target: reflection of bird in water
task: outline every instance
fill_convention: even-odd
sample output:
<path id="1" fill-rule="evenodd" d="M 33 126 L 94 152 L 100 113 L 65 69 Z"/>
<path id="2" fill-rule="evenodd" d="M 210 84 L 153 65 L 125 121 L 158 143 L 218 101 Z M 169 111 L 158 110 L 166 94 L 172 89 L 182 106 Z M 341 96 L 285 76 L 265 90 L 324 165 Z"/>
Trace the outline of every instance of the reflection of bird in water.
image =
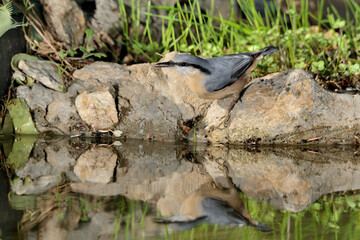
<path id="1" fill-rule="evenodd" d="M 232 182 L 226 171 L 225 172 L 226 178 L 230 188 L 226 189 L 219 187 L 213 182 L 204 184 L 200 188 L 189 195 L 181 204 L 179 216 L 175 216 L 168 218 L 158 218 L 153 221 L 159 223 L 168 224 L 173 230 L 187 230 L 205 222 L 213 224 L 236 226 L 240 227 L 245 226 L 254 226 L 263 231 L 271 231 L 271 228 L 257 221 L 250 217 L 242 200 L 239 195 L 239 193 Z"/>

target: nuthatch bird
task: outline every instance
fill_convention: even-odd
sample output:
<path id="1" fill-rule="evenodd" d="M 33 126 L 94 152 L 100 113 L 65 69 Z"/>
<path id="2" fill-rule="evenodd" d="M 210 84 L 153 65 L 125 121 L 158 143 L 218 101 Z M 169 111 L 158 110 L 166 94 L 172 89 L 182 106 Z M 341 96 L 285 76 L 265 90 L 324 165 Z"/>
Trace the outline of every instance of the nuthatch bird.
<path id="1" fill-rule="evenodd" d="M 205 222 L 213 224 L 225 225 L 242 227 L 243 226 L 254 226 L 263 231 L 271 231 L 271 228 L 251 218 L 247 211 L 244 203 L 240 197 L 239 193 L 226 173 L 227 181 L 229 185 L 230 189 L 224 189 L 217 186 L 214 182 L 203 184 L 199 189 L 192 193 L 182 202 L 179 215 L 168 218 L 158 218 L 154 219 L 155 222 L 164 224 L 168 224 L 171 229 L 178 230 L 187 230 L 197 226 L 198 225 Z"/>
<path id="2" fill-rule="evenodd" d="M 251 80 L 250 74 L 253 70 L 259 60 L 268 55 L 278 51 L 278 49 L 272 46 L 267 47 L 257 51 L 245 53 L 234 54 L 206 59 L 189 54 L 178 54 L 168 62 L 160 62 L 155 65 L 158 67 L 167 67 L 172 68 L 180 73 L 184 76 L 191 91 L 200 98 L 207 99 L 222 99 L 234 95 L 236 97 L 230 105 L 228 112 L 232 109 L 239 97 L 240 93 Z"/>

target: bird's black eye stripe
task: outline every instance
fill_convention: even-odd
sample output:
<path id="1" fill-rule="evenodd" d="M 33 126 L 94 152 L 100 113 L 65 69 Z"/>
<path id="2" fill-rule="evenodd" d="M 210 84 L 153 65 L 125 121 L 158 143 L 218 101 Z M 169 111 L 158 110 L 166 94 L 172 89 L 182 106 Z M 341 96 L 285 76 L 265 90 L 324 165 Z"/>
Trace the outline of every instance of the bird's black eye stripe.
<path id="1" fill-rule="evenodd" d="M 208 69 L 197 64 L 193 64 L 184 62 L 175 62 L 171 61 L 169 62 L 172 66 L 173 65 L 184 67 L 193 67 L 197 69 L 206 74 L 210 75 L 211 73 L 212 72 Z"/>

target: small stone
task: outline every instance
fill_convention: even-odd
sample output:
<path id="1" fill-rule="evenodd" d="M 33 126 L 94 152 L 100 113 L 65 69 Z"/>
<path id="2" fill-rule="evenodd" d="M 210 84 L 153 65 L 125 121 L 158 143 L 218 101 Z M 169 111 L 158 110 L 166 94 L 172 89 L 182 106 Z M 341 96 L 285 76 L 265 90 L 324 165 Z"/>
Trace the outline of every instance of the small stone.
<path id="1" fill-rule="evenodd" d="M 121 137 L 122 133 L 122 131 L 118 130 L 116 130 L 112 132 L 115 137 Z"/>
<path id="2" fill-rule="evenodd" d="M 100 87 L 95 89 L 90 94 L 86 91 L 76 97 L 75 104 L 77 110 L 80 116 L 92 129 L 97 130 L 105 130 L 113 128 L 118 122 L 117 112 L 114 99 L 106 87 Z"/>
<path id="3" fill-rule="evenodd" d="M 121 146 L 122 146 L 122 143 L 119 141 L 115 141 L 111 144 L 114 146 L 118 146 L 116 147 Z"/>

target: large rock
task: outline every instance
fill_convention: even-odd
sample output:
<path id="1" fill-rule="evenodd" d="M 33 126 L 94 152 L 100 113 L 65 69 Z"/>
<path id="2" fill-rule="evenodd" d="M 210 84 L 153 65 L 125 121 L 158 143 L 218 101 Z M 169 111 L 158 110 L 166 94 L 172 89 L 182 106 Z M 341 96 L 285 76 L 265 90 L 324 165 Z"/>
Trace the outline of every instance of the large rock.
<path id="1" fill-rule="evenodd" d="M 221 117 L 218 113 L 224 113 L 224 108 L 227 108 L 229 99 L 214 101 L 205 114 L 197 133 L 197 139 L 202 141 L 239 143 L 245 142 L 249 139 L 261 139 L 260 143 L 304 143 L 306 139 L 319 138 L 318 143 L 357 143 L 356 135 L 360 132 L 360 95 L 340 94 L 325 90 L 317 83 L 309 73 L 298 69 L 293 69 L 288 71 L 257 79 L 250 85 L 239 102 L 235 106 L 232 111 L 229 123 L 227 127 L 217 125 Z"/>
<path id="2" fill-rule="evenodd" d="M 330 92 L 322 88 L 307 72 L 297 69 L 293 69 L 254 80 L 243 93 L 242 99 L 234 107 L 226 124 L 221 123 L 232 98 L 213 101 L 198 98 L 189 90 L 182 75 L 171 69 L 158 69 L 152 64 L 141 64 L 128 66 L 112 63 L 96 62 L 74 72 L 75 80 L 65 94 L 47 89 L 36 83 L 33 87 L 21 86 L 17 88 L 17 97 L 25 99 L 35 119 L 37 129 L 41 132 L 52 131 L 58 134 L 73 135 L 82 133 L 90 135 L 90 131 L 108 127 L 97 127 L 80 113 L 84 110 L 86 106 L 75 108 L 75 99 L 87 92 L 93 92 L 106 87 L 115 99 L 118 121 L 117 125 L 115 108 L 111 107 L 111 114 L 107 117 L 110 122 L 109 130 L 121 130 L 123 135 L 131 138 L 173 141 L 181 139 L 192 139 L 195 134 L 193 126 L 196 126 L 196 136 L 198 142 L 242 143 L 252 141 L 260 143 L 281 143 L 302 144 L 307 142 L 316 143 L 356 143 L 360 127 L 360 112 L 356 110 L 360 107 L 360 95 L 341 94 Z M 104 101 L 97 101 L 100 106 L 91 109 L 91 116 L 104 116 L 103 110 L 110 106 Z M 169 53 L 165 59 L 170 59 L 177 53 Z"/>
<path id="3" fill-rule="evenodd" d="M 44 14 L 47 24 L 52 30 L 55 33 L 58 40 L 62 42 L 69 47 L 77 47 L 82 44 L 83 40 L 83 36 L 86 28 L 86 24 L 84 15 L 82 11 L 74 0 L 64 0 L 60 1 L 54 0 L 40 0 L 44 8 Z"/>
<path id="4" fill-rule="evenodd" d="M 97 88 L 99 89 L 94 89 L 94 91 L 90 93 L 84 92 L 77 96 L 75 103 L 78 112 L 81 118 L 89 125 L 94 129 L 99 130 L 104 130 L 112 128 L 116 124 L 118 123 L 117 111 L 116 109 L 115 102 L 110 92 L 105 88 Z"/>

